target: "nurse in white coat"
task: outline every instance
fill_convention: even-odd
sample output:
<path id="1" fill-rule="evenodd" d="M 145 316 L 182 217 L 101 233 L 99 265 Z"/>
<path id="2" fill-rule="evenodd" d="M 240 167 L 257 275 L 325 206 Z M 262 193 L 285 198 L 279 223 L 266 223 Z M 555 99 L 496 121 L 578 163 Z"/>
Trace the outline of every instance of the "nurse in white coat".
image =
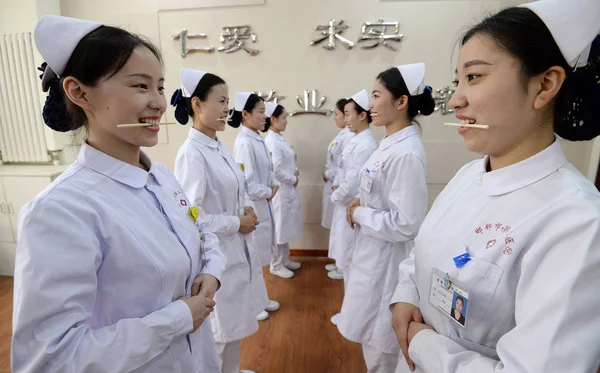
<path id="1" fill-rule="evenodd" d="M 157 145 L 159 122 L 166 108 L 160 54 L 152 44 L 126 31 L 92 22 L 57 16 L 46 16 L 40 20 L 35 30 L 35 40 L 41 55 L 47 61 L 41 86 L 50 92 L 44 107 L 44 121 L 54 130 L 64 132 L 86 126 L 88 135 L 75 162 L 54 182 L 21 210 L 19 218 L 19 240 L 16 254 L 13 329 L 11 359 L 12 373 L 122 372 L 219 372 L 210 323 L 207 319 L 215 304 L 213 300 L 225 262 L 216 237 L 208 231 L 174 176 L 166 167 L 153 162 L 139 148 Z M 134 124 L 138 127 L 118 128 L 117 124 Z"/>
<path id="2" fill-rule="evenodd" d="M 337 170 L 337 162 L 340 155 L 347 140 L 354 135 L 348 128 L 345 123 L 344 114 L 344 109 L 347 99 L 339 99 L 334 107 L 334 118 L 336 127 L 340 130 L 333 140 L 329 144 L 327 150 L 326 164 L 323 168 L 323 180 L 325 183 L 323 192 L 322 209 L 321 215 L 322 219 L 321 226 L 326 229 L 331 229 L 335 205 L 331 201 L 331 196 L 333 184 Z M 331 266 L 329 270 L 333 270 L 336 268 Z"/>
<path id="3" fill-rule="evenodd" d="M 227 265 L 221 277 L 221 289 L 215 296 L 216 305 L 211 320 L 217 352 L 223 373 L 240 373 L 240 350 L 241 340 L 255 333 L 258 329 L 256 315 L 265 309 L 268 301 L 262 273 L 254 272 L 251 264 L 252 256 L 246 244 L 246 234 L 255 230 L 258 219 L 246 199 L 244 173 L 233 160 L 225 144 L 217 138 L 217 132 L 224 131 L 228 115 L 228 88 L 224 80 L 213 74 L 185 68 L 180 71 L 182 88 L 175 91 L 171 104 L 176 106 L 175 117 L 182 124 L 187 124 L 189 117 L 193 117 L 193 125 L 186 140 L 178 152 L 175 163 L 175 175 L 182 185 L 184 192 L 200 210 L 200 217 L 205 223 L 207 229 L 217 235 L 221 250 L 227 259 Z M 262 281 L 265 302 L 261 304 L 253 292 L 252 281 Z M 247 369 L 242 373 L 254 373 Z"/>
<path id="4" fill-rule="evenodd" d="M 340 170 L 336 178 L 337 185 L 335 185 L 331 198 L 336 205 L 329 244 L 330 252 L 329 256 L 336 260 L 336 265 L 338 269 L 328 273 L 329 277 L 336 278 L 335 276 L 343 277 L 346 287 L 348 279 L 350 263 L 355 241 L 355 233 L 349 225 L 346 218 L 346 210 L 348 206 L 359 194 L 360 171 L 365 163 L 377 147 L 370 128 L 371 118 L 369 114 L 369 95 L 366 90 L 362 90 L 350 98 L 345 106 L 345 120 L 349 128 L 356 135 L 349 140 L 340 157 Z M 339 314 L 332 316 L 331 322 L 337 326 Z"/>
<path id="5" fill-rule="evenodd" d="M 274 258 L 270 268 L 271 273 L 284 278 L 294 277 L 290 270 L 298 270 L 302 264 L 290 260 L 290 251 L 289 242 L 302 238 L 303 230 L 303 225 L 300 194 L 297 187 L 299 182 L 299 171 L 296 164 L 297 156 L 294 148 L 288 144 L 282 134 L 287 128 L 287 112 L 282 105 L 266 102 L 266 118 L 265 130 L 268 131 L 265 139 L 265 143 L 270 153 L 273 166 L 274 177 L 280 187 L 278 192 L 272 201 L 272 208 L 275 227 L 275 243 Z"/>
<path id="6" fill-rule="evenodd" d="M 463 38 L 457 66 L 457 89 L 450 102 L 459 120 L 484 126 L 483 128 L 461 127 L 459 131 L 468 150 L 488 155 L 463 167 L 437 198 L 421 228 L 411 257 L 401 264 L 399 282 L 393 298 L 394 324 L 401 343 L 419 372 L 444 373 L 539 372 L 597 372 L 600 363 L 600 293 L 596 290 L 600 280 L 600 193 L 565 157 L 558 136 L 568 140 L 589 140 L 600 134 L 600 86 L 597 78 L 600 74 L 600 2 L 593 0 L 569 1 L 541 0 L 520 7 L 505 9 L 472 28 Z M 408 362 L 401 358 L 397 372 L 410 372 Z M 462 317 L 451 309 L 459 309 L 462 302 Z"/>
<path id="7" fill-rule="evenodd" d="M 270 202 L 279 189 L 274 178 L 270 156 L 263 139 L 257 132 L 264 129 L 266 121 L 264 100 L 255 94 L 247 92 L 242 92 L 235 95 L 234 109 L 231 110 L 228 124 L 235 128 L 241 127 L 234 144 L 234 158 L 236 162 L 244 172 L 246 179 L 246 193 L 252 207 L 258 218 L 259 222 L 256 230 L 250 234 L 248 242 L 250 246 L 258 255 L 258 265 L 265 266 L 272 261 L 274 246 L 274 224 Z M 265 310 L 271 312 L 279 309 L 279 303 L 273 300 L 268 300 L 268 304 Z M 268 318 L 268 313 L 263 311 L 258 315 L 259 321 Z"/>
<path id="8" fill-rule="evenodd" d="M 322 204 L 322 219 L 321 226 L 327 229 L 331 229 L 335 205 L 331 200 L 335 178 L 339 171 L 338 165 L 340 156 L 348 140 L 354 136 L 354 133 L 349 130 L 345 123 L 344 113 L 344 109 L 347 99 L 339 99 L 334 107 L 335 123 L 340 131 L 328 146 L 326 165 L 323 170 L 323 178 L 324 184 Z M 325 265 L 326 271 L 333 271 L 337 269 L 336 265 L 333 263 Z"/>
<path id="9" fill-rule="evenodd" d="M 368 373 L 394 373 L 398 360 L 400 348 L 391 325 L 390 301 L 398 280 L 398 267 L 401 261 L 407 258 L 414 245 L 414 239 L 427 212 L 426 154 L 419 136 L 418 124 L 413 121 L 417 115 L 428 115 L 433 112 L 435 104 L 430 87 L 425 86 L 425 64 L 419 63 L 391 68 L 379 74 L 373 89 L 370 110 L 374 126 L 385 126 L 386 134 L 375 151 L 361 169 L 359 199 L 353 201 L 348 208 L 348 223 L 356 230 L 356 244 L 351 261 L 348 280 L 338 328 L 342 335 L 355 342 L 361 343 Z"/>

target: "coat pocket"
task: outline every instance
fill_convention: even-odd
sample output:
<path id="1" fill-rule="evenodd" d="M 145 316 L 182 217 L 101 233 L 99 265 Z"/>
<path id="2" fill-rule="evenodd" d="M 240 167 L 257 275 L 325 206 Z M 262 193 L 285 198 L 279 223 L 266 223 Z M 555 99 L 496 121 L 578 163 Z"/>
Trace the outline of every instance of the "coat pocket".
<path id="1" fill-rule="evenodd" d="M 469 300 L 467 318 L 467 324 L 472 321 L 479 322 L 483 320 L 490 305 L 504 271 L 502 268 L 495 264 L 487 262 L 478 258 L 472 258 L 471 263 L 468 264 L 459 276 L 459 281 L 469 286 Z"/>

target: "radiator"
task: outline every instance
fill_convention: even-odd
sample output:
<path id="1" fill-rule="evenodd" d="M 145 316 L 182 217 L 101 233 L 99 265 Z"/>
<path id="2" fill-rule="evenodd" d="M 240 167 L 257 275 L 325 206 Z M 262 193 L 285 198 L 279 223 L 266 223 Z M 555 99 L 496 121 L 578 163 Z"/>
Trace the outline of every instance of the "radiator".
<path id="1" fill-rule="evenodd" d="M 45 163 L 50 161 L 44 131 L 44 125 L 41 113 L 41 105 L 40 96 L 41 88 L 38 74 L 42 74 L 36 69 L 35 64 L 31 33 L 19 33 L 17 34 L 0 35 L 0 149 L 2 156 L 1 160 L 6 163 Z"/>

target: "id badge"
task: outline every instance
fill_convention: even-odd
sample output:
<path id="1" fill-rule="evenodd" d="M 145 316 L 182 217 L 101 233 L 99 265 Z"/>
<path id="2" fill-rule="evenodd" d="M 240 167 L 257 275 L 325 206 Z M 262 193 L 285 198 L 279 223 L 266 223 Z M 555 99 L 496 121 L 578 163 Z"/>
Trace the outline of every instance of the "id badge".
<path id="1" fill-rule="evenodd" d="M 429 301 L 432 305 L 441 311 L 458 325 L 464 328 L 468 319 L 469 288 L 463 284 L 453 280 L 448 274 L 444 273 L 439 270 L 434 268 L 432 272 L 431 285 Z"/>
<path id="2" fill-rule="evenodd" d="M 363 170 L 361 176 L 360 187 L 365 193 L 370 194 L 370 193 L 372 186 L 372 179 L 370 175 L 367 171 Z"/>

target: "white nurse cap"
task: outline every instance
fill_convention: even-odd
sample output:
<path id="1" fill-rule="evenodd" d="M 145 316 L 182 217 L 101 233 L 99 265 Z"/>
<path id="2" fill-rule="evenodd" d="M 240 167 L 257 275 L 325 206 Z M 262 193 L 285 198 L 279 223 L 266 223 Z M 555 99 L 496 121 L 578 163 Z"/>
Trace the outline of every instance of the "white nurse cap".
<path id="1" fill-rule="evenodd" d="M 598 35 L 600 31 L 600 0 L 541 0 L 535 2 L 519 5 L 533 11 L 546 25 L 569 65 L 574 68 L 587 65 L 592 42 Z"/>
<path id="2" fill-rule="evenodd" d="M 369 106 L 370 102 L 370 97 L 366 90 L 365 91 L 364 89 L 350 97 L 356 104 L 366 111 L 370 110 Z"/>
<path id="3" fill-rule="evenodd" d="M 182 68 L 180 72 L 180 76 L 182 87 L 182 93 L 183 97 L 189 98 L 193 93 L 196 89 L 199 83 L 206 73 L 206 72 L 193 69 L 186 68 Z"/>
<path id="4" fill-rule="evenodd" d="M 410 95 L 415 96 L 421 95 L 424 91 L 426 86 L 425 81 L 425 63 L 415 63 L 411 64 L 401 65 L 396 67 L 401 74 Z"/>
<path id="5" fill-rule="evenodd" d="M 41 18 L 37 24 L 34 33 L 34 39 L 38 50 L 47 64 L 42 80 L 42 89 L 47 92 L 49 82 L 54 78 L 61 76 L 73 52 L 79 43 L 86 35 L 103 25 L 99 23 L 85 20 L 53 15 L 49 15 Z"/>

